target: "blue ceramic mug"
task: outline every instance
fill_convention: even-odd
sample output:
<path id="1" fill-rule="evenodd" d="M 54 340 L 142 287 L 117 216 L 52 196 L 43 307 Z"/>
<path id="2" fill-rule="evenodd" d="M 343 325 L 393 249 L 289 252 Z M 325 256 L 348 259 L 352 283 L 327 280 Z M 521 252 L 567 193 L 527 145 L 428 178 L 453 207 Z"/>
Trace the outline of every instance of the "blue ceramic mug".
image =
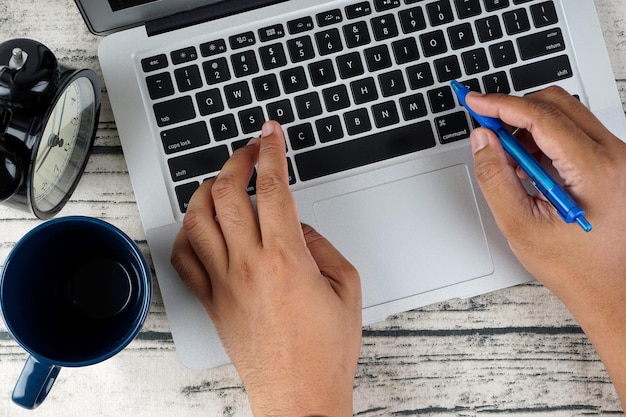
<path id="1" fill-rule="evenodd" d="M 57 218 L 41 224 L 22 238 L 11 251 L 5 263 L 0 280 L 0 304 L 5 324 L 13 337 L 30 355 L 13 391 L 13 401 L 20 406 L 30 409 L 36 408 L 45 399 L 62 367 L 77 367 L 95 364 L 111 357 L 128 345 L 138 333 L 148 313 L 152 291 L 150 271 L 144 258 L 133 241 L 113 225 L 94 218 L 74 216 Z"/>

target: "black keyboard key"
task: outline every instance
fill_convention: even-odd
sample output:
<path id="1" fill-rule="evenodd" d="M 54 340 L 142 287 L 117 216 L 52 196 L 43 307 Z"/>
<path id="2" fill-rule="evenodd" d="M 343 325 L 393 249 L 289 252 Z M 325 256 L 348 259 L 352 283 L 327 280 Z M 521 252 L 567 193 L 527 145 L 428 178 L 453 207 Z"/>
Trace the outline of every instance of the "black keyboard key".
<path id="1" fill-rule="evenodd" d="M 465 48 L 474 45 L 475 41 L 471 25 L 468 22 L 463 24 L 459 25 L 448 28 L 448 33 L 450 41 L 451 47 L 453 50 Z"/>
<path id="2" fill-rule="evenodd" d="M 216 89 L 213 89 L 196 94 L 196 99 L 198 107 L 200 114 L 204 116 L 207 115 L 220 112 L 224 110 L 224 106 L 221 95 L 220 90 Z"/>
<path id="3" fill-rule="evenodd" d="M 372 106 L 372 112 L 374 120 L 376 127 L 381 128 L 387 127 L 399 123 L 399 117 L 395 103 L 396 102 L 391 101 L 382 103 Z"/>
<path id="4" fill-rule="evenodd" d="M 287 46 L 291 60 L 291 61 L 295 63 L 304 61 L 315 57 L 315 53 L 311 39 L 308 35 L 294 39 L 292 39 L 287 42 Z"/>
<path id="5" fill-rule="evenodd" d="M 238 132 L 236 122 L 234 116 L 231 114 L 228 114 L 214 118 L 209 121 L 213 135 L 216 141 L 220 141 L 232 138 L 238 136 Z"/>
<path id="6" fill-rule="evenodd" d="M 520 91 L 553 83 L 573 76 L 572 68 L 567 55 L 560 56 L 518 67 L 511 69 L 511 78 L 515 90 Z"/>
<path id="7" fill-rule="evenodd" d="M 424 15 L 421 7 L 415 7 L 410 9 L 400 11 L 399 16 L 402 32 L 406 34 L 425 29 L 427 27 Z"/>
<path id="8" fill-rule="evenodd" d="M 353 48 L 369 44 L 371 41 L 369 30 L 366 23 L 362 21 L 343 26 L 344 35 L 348 48 Z"/>
<path id="9" fill-rule="evenodd" d="M 364 69 L 362 61 L 358 52 L 354 52 L 349 54 L 340 56 L 336 58 L 337 66 L 339 73 L 341 79 L 345 79 L 350 78 L 364 74 Z"/>
<path id="10" fill-rule="evenodd" d="M 186 213 L 190 200 L 192 196 L 199 187 L 200 183 L 196 181 L 197 182 L 192 182 L 175 187 L 175 191 L 181 213 Z"/>
<path id="11" fill-rule="evenodd" d="M 332 116 L 318 120 L 315 123 L 316 128 L 320 142 L 324 143 L 340 139 L 344 137 L 344 134 L 340 118 L 336 115 Z"/>
<path id="12" fill-rule="evenodd" d="M 391 38 L 398 36 L 398 28 L 394 16 L 390 14 L 381 16 L 370 19 L 373 33 L 375 39 L 379 41 Z"/>
<path id="13" fill-rule="evenodd" d="M 406 69 L 406 73 L 410 88 L 414 90 L 426 87 L 434 84 L 434 79 L 429 65 L 426 61 L 417 65 L 411 66 Z"/>
<path id="14" fill-rule="evenodd" d="M 280 90 L 278 82 L 276 76 L 273 74 L 269 74 L 253 79 L 252 82 L 254 91 L 256 97 L 258 101 L 262 101 L 277 97 L 280 95 Z"/>
<path id="15" fill-rule="evenodd" d="M 242 77 L 253 74 L 258 73 L 259 71 L 257 60 L 254 51 L 247 51 L 231 55 L 231 62 L 233 69 L 233 71 L 236 77 Z"/>
<path id="16" fill-rule="evenodd" d="M 490 12 L 498 10 L 509 7 L 509 0 L 483 0 L 485 5 L 485 9 Z"/>
<path id="17" fill-rule="evenodd" d="M 294 99 L 298 117 L 302 120 L 314 117 L 322 114 L 322 108 L 320 100 L 317 92 L 311 92 L 294 98 Z"/>
<path id="18" fill-rule="evenodd" d="M 454 0 L 455 5 L 459 18 L 463 19 L 479 15 L 482 12 L 479 0 Z"/>
<path id="19" fill-rule="evenodd" d="M 196 116 L 193 104 L 192 98 L 188 96 L 184 96 L 179 98 L 155 104 L 153 108 L 158 126 L 161 127 L 181 122 L 192 119 Z"/>
<path id="20" fill-rule="evenodd" d="M 353 19 L 362 17 L 371 14 L 372 10 L 369 2 L 362 2 L 347 6 L 345 8 L 346 17 L 349 19 Z"/>
<path id="21" fill-rule="evenodd" d="M 259 49 L 259 54 L 262 66 L 266 70 L 270 70 L 278 68 L 286 65 L 287 63 L 286 57 L 283 45 L 279 43 L 270 45 L 264 46 Z"/>
<path id="22" fill-rule="evenodd" d="M 188 47 L 174 51 L 170 54 L 172 61 L 174 65 L 190 62 L 197 59 L 198 55 L 195 47 Z"/>
<path id="23" fill-rule="evenodd" d="M 506 41 L 504 42 L 490 45 L 489 49 L 493 64 L 494 67 L 497 68 L 508 65 L 514 64 L 517 60 L 515 49 L 511 41 Z"/>
<path id="24" fill-rule="evenodd" d="M 332 112 L 349 107 L 350 105 L 350 100 L 346 86 L 341 84 L 325 89 L 322 93 L 326 109 L 328 112 Z"/>
<path id="25" fill-rule="evenodd" d="M 308 123 L 298 125 L 287 128 L 287 133 L 291 146 L 293 150 L 297 150 L 301 149 L 315 145 L 316 141 L 312 126 Z"/>
<path id="26" fill-rule="evenodd" d="M 261 42 L 265 42 L 281 38 L 285 36 L 285 32 L 284 28 L 282 24 L 276 24 L 271 26 L 265 27 L 258 30 L 259 38 Z"/>
<path id="27" fill-rule="evenodd" d="M 150 72 L 165 68 L 168 66 L 168 62 L 167 57 L 164 53 L 159 55 L 143 59 L 141 61 L 142 68 L 145 73 Z"/>
<path id="28" fill-rule="evenodd" d="M 522 37 L 517 40 L 521 58 L 526 60 L 565 50 L 565 44 L 560 28 L 555 28 L 550 30 Z"/>
<path id="29" fill-rule="evenodd" d="M 419 53 L 417 43 L 414 37 L 403 39 L 392 43 L 392 48 L 396 62 L 399 65 L 418 60 L 419 58 Z"/>
<path id="30" fill-rule="evenodd" d="M 218 39 L 213 41 L 207 42 L 200 45 L 200 52 L 203 57 L 208 57 L 216 55 L 223 53 L 227 51 L 227 47 L 226 43 L 224 39 Z"/>
<path id="31" fill-rule="evenodd" d="M 339 9 L 334 9 L 326 12 L 320 13 L 316 15 L 316 20 L 319 27 L 322 27 L 339 23 L 344 19 Z"/>
<path id="32" fill-rule="evenodd" d="M 453 92 L 450 87 L 444 86 L 427 92 L 428 99 L 430 103 L 431 109 L 433 113 L 437 113 L 453 109 L 456 105 Z"/>
<path id="33" fill-rule="evenodd" d="M 297 19 L 287 22 L 288 30 L 290 34 L 296 34 L 304 32 L 313 29 L 314 27 L 313 19 L 308 16 L 301 18 Z"/>
<path id="34" fill-rule="evenodd" d="M 484 49 L 480 48 L 462 53 L 462 56 L 461 56 L 466 75 L 471 75 L 475 74 L 489 70 L 489 64 L 488 59 L 486 53 Z"/>
<path id="35" fill-rule="evenodd" d="M 364 133 L 371 130 L 371 122 L 367 110 L 363 108 L 348 112 L 344 114 L 344 121 L 349 135 L 355 135 L 359 134 Z"/>
<path id="36" fill-rule="evenodd" d="M 355 104 L 361 104 L 372 101 L 376 100 L 378 98 L 378 94 L 374 80 L 371 76 L 367 78 L 363 79 L 352 82 L 350 85 L 353 97 Z"/>
<path id="37" fill-rule="evenodd" d="M 475 24 L 478 37 L 481 42 L 487 42 L 501 38 L 503 34 L 502 28 L 499 20 L 497 16 L 491 16 L 486 18 L 477 20 Z"/>
<path id="38" fill-rule="evenodd" d="M 531 6 L 531 15 L 535 26 L 539 28 L 547 26 L 558 23 L 558 16 L 554 5 L 552 1 L 548 1 L 543 3 L 542 3 Z"/>
<path id="39" fill-rule="evenodd" d="M 243 106 L 252 103 L 252 98 L 250 90 L 247 82 L 244 81 L 229 85 L 224 87 L 224 92 L 226 99 L 228 105 L 231 109 Z"/>
<path id="40" fill-rule="evenodd" d="M 449 81 L 453 79 L 457 79 L 461 77 L 461 70 L 459 62 L 456 56 L 452 55 L 453 56 L 449 56 L 435 60 L 433 64 L 434 65 L 437 76 L 439 82 L 445 82 Z"/>
<path id="41" fill-rule="evenodd" d="M 530 30 L 531 27 L 528 15 L 525 9 L 518 9 L 513 11 L 507 12 L 503 14 L 503 19 L 506 31 L 509 35 L 513 35 L 521 33 Z"/>
<path id="42" fill-rule="evenodd" d="M 395 70 L 390 72 L 381 74 L 378 77 L 379 84 L 381 89 L 381 93 L 383 97 L 387 97 L 395 95 L 404 93 L 406 91 L 406 87 L 403 75 L 401 70 Z"/>
<path id="43" fill-rule="evenodd" d="M 304 89 L 308 88 L 308 83 L 304 69 L 305 68 L 299 67 L 288 69 L 280 72 L 280 76 L 283 86 L 284 92 L 288 94 L 304 90 Z"/>
<path id="44" fill-rule="evenodd" d="M 203 86 L 203 82 L 198 67 L 195 65 L 187 67 L 178 69 L 174 71 L 174 73 L 179 91 L 184 92 L 199 88 Z"/>
<path id="45" fill-rule="evenodd" d="M 423 96 L 421 93 L 419 93 L 406 97 L 400 98 L 400 106 L 403 117 L 405 121 L 413 120 L 419 118 L 424 117 L 428 114 L 428 110 Z"/>
<path id="46" fill-rule="evenodd" d="M 172 180 L 176 182 L 219 171 L 223 165 L 229 158 L 229 154 L 227 146 L 223 145 L 172 158 L 168 160 L 168 164 Z"/>
<path id="47" fill-rule="evenodd" d="M 247 47 L 253 46 L 256 42 L 255 34 L 250 31 L 229 37 L 229 43 L 232 49 L 234 50 Z"/>
<path id="48" fill-rule="evenodd" d="M 390 54 L 387 46 L 383 44 L 365 50 L 364 53 L 367 66 L 369 71 L 373 72 L 388 68 L 392 66 L 392 62 Z"/>
<path id="49" fill-rule="evenodd" d="M 485 89 L 485 93 L 498 93 L 509 94 L 511 91 L 507 75 L 504 71 L 492 74 L 482 77 L 484 87 Z"/>
<path id="50" fill-rule="evenodd" d="M 260 132 L 265 119 L 262 108 L 260 107 L 256 107 L 240 111 L 238 115 L 242 131 L 245 134 L 249 134 L 255 132 Z"/>
<path id="51" fill-rule="evenodd" d="M 175 90 L 171 78 L 170 73 L 167 72 L 146 77 L 146 82 L 151 99 L 155 100 L 163 98 L 174 94 Z"/>
<path id="52" fill-rule="evenodd" d="M 454 17 L 450 3 L 450 0 L 440 0 L 426 5 L 426 10 L 430 20 L 431 26 L 436 26 L 452 22 L 454 19 Z"/>
<path id="53" fill-rule="evenodd" d="M 335 28 L 316 33 L 315 37 L 319 54 L 322 55 L 326 55 L 339 52 L 343 49 L 343 45 L 340 34 L 338 29 Z"/>
<path id="54" fill-rule="evenodd" d="M 429 148 L 435 146 L 435 139 L 429 121 L 424 121 L 395 129 L 328 146 L 299 154 L 295 156 L 295 162 L 299 172 L 301 180 L 305 181 L 377 162 Z"/>
<path id="55" fill-rule="evenodd" d="M 164 150 L 166 154 L 172 154 L 208 144 L 210 142 L 209 135 L 205 122 L 201 121 L 188 125 L 161 132 L 160 135 Z"/>
<path id="56" fill-rule="evenodd" d="M 425 57 L 429 57 L 445 53 L 448 51 L 444 33 L 440 30 L 435 31 L 427 33 L 419 36 L 420 41 Z"/>
<path id="57" fill-rule="evenodd" d="M 313 86 L 318 86 L 327 84 L 336 81 L 336 77 L 332 61 L 328 59 L 317 61 L 312 63 L 308 65 L 309 72 Z"/>
<path id="58" fill-rule="evenodd" d="M 401 3 L 400 4 L 400 0 L 373 0 L 375 10 L 379 12 L 388 10 L 399 7 Z"/>
<path id="59" fill-rule="evenodd" d="M 211 85 L 230 80 L 231 77 L 230 72 L 226 58 L 221 57 L 213 60 L 208 61 L 203 63 L 203 68 L 207 84 Z"/>
<path id="60" fill-rule="evenodd" d="M 458 112 L 450 114 L 435 118 L 435 124 L 439 138 L 440 143 L 444 144 L 460 140 L 469 138 L 470 131 L 466 116 L 464 112 Z"/>
<path id="61" fill-rule="evenodd" d="M 270 120 L 274 120 L 282 124 L 292 123 L 295 119 L 290 101 L 288 99 L 284 99 L 277 102 L 271 103 L 267 105 L 267 110 L 268 116 Z"/>

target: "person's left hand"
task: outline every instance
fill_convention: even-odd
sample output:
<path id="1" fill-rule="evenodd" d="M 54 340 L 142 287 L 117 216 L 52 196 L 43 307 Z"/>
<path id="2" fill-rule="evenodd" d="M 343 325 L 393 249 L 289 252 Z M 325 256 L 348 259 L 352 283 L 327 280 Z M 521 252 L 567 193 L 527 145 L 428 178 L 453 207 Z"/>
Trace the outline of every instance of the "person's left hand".
<path id="1" fill-rule="evenodd" d="M 263 128 L 263 137 L 236 151 L 216 178 L 205 182 L 193 196 L 173 248 L 172 264 L 203 305 L 216 327 L 226 350 L 244 383 L 255 415 L 291 416 L 306 415 L 351 416 L 353 381 L 360 349 L 361 333 L 361 292 L 358 272 L 329 242 L 310 227 L 300 224 L 295 203 L 289 189 L 284 136 L 277 122 L 267 122 Z M 256 189 L 257 215 L 246 191 L 257 157 L 258 167 Z"/>

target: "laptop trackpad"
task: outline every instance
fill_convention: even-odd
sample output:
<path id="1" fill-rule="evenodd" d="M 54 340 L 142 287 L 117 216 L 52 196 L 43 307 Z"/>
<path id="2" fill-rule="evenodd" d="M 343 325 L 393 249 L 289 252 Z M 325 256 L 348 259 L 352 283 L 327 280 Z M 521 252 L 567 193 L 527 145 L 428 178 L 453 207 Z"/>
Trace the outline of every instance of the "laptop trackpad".
<path id="1" fill-rule="evenodd" d="M 447 168 L 415 176 L 319 201 L 314 204 L 314 211 L 319 224 L 319 231 L 333 243 L 360 272 L 363 290 L 363 307 L 368 307 L 433 290 L 492 273 L 493 265 L 466 164 Z"/>

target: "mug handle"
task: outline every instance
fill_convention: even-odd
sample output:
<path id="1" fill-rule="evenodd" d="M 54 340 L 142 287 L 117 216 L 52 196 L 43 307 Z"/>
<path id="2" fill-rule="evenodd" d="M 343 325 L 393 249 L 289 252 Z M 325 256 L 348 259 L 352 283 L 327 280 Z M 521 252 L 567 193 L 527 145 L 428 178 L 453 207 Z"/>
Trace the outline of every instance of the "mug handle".
<path id="1" fill-rule="evenodd" d="M 12 398 L 13 402 L 27 409 L 34 409 L 40 405 L 45 399 L 50 391 L 62 367 L 53 364 L 41 362 L 36 359 L 32 356 L 29 356 L 20 375 L 13 391 Z"/>

